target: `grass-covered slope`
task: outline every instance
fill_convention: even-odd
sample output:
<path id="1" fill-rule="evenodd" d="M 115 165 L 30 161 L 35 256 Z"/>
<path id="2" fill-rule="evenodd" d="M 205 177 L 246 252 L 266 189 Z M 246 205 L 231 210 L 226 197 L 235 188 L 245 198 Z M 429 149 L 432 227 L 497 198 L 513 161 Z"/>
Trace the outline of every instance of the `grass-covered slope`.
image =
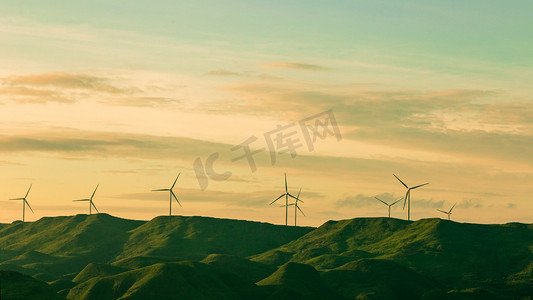
<path id="1" fill-rule="evenodd" d="M 308 227 L 289 227 L 257 222 L 203 217 L 166 217 L 160 216 L 133 230 L 125 244 L 121 253 L 117 258 L 122 258 L 138 256 L 181 257 L 195 259 L 201 259 L 206 256 L 213 253 L 241 256 L 248 256 L 260 253 L 287 243 L 315 229 Z"/>
<path id="2" fill-rule="evenodd" d="M 288 227 L 257 222 L 199 217 L 158 217 L 148 222 L 122 219 L 105 214 L 94 214 L 63 217 L 43 218 L 35 222 L 4 224 L 0 227 L 0 270 L 14 270 L 47 281 L 54 281 L 69 273 L 77 273 L 90 263 L 122 264 L 126 267 L 140 267 L 156 263 L 189 259 L 200 260 L 213 253 L 247 256 L 260 253 L 282 245 L 313 230 L 313 228 L 295 227 Z"/>
<path id="3" fill-rule="evenodd" d="M 221 254 L 211 254 L 200 262 L 207 264 L 222 273 L 228 273 L 233 275 L 244 281 L 254 283 L 267 277 L 275 271 L 277 271 L 275 267 L 248 260 L 237 256 Z"/>
<path id="4" fill-rule="evenodd" d="M 438 289 L 429 279 L 409 268 L 389 260 L 371 259 L 360 259 L 323 273 L 322 276 L 328 284 L 346 298 L 353 299 L 418 299 L 428 292 L 433 290 Z"/>
<path id="5" fill-rule="evenodd" d="M 522 224 L 488 225 L 466 224 L 438 219 L 426 219 L 414 222 L 395 219 L 377 218 L 359 218 L 350 220 L 336 221 L 329 221 L 314 231 L 288 244 L 253 257 L 254 261 L 275 265 L 280 265 L 290 261 L 309 264 L 321 269 L 331 269 L 336 268 L 350 261 L 369 258 L 378 258 L 391 260 L 434 279 L 440 284 L 462 288 L 491 284 L 527 284 L 532 281 L 531 272 L 533 260 L 533 226 Z"/>
<path id="6" fill-rule="evenodd" d="M 22 281 L 31 280 L 48 291 L 57 292 L 53 297 L 67 296 L 71 299 L 157 299 L 163 297 L 169 299 L 318 299 L 373 299 L 394 298 L 429 299 L 525 299 L 533 294 L 533 225 L 514 223 L 499 225 L 466 224 L 437 219 L 424 219 L 416 222 L 383 218 L 362 218 L 328 222 L 317 228 L 288 227 L 256 222 L 200 217 L 158 217 L 148 222 L 121 219 L 104 214 L 46 218 L 30 223 L 17 222 L 0 225 L 0 270 L 14 271 L 35 277 L 20 277 Z"/>
<path id="7" fill-rule="evenodd" d="M 65 299 L 54 292 L 56 291 L 51 288 L 47 284 L 32 277 L 12 271 L 0 271 L 0 299 L 11 300 L 23 300 L 30 299 L 41 300 L 39 299 L 46 300 Z"/>
<path id="8" fill-rule="evenodd" d="M 174 263 L 161 263 L 111 276 L 98 276 L 84 282 L 72 288 L 68 295 L 68 299 L 158 299 L 262 299 L 263 297 L 260 290 L 252 284 L 236 280 L 234 277 L 221 276 L 210 266 L 196 262 L 178 262 Z"/>
<path id="9" fill-rule="evenodd" d="M 289 262 L 281 267 L 275 272 L 268 277 L 258 282 L 257 285 L 270 289 L 270 299 L 298 298 L 296 299 L 344 299 L 340 295 L 336 293 L 328 287 L 315 269 L 311 266 L 303 264 Z"/>

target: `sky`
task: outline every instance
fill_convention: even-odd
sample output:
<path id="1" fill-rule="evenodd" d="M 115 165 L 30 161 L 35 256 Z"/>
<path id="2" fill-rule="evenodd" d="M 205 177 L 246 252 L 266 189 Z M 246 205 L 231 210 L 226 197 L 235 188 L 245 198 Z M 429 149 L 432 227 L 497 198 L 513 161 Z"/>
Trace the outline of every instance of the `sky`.
<path id="1" fill-rule="evenodd" d="M 533 222 L 533 86 L 532 1 L 284 1 L 59 1 L 5 1 L 0 6 L 0 222 L 7 223 L 22 219 L 22 202 L 7 199 L 23 197 L 32 184 L 28 200 L 34 212 L 26 211 L 27 222 L 45 217 L 88 213 L 88 203 L 71 200 L 89 198 L 99 183 L 94 202 L 99 211 L 123 218 L 148 220 L 169 213 L 169 194 L 151 190 L 169 188 L 180 173 L 174 190 L 182 206 L 172 202 L 172 214 L 241 219 L 285 224 L 284 198 L 268 205 L 285 191 L 283 174 L 287 175 L 288 192 L 296 197 L 301 187 L 299 225 L 318 226 L 329 220 L 387 216 L 387 207 L 374 197 L 390 203 L 402 198 L 391 210 L 392 217 L 407 218 L 407 207 L 403 207 L 406 189 L 392 174 L 411 186 L 430 182 L 411 193 L 411 219 L 446 217 L 440 210 L 449 210 L 455 203 L 452 220 L 479 223 Z M 294 224 L 294 206 L 289 207 L 289 223 Z"/>

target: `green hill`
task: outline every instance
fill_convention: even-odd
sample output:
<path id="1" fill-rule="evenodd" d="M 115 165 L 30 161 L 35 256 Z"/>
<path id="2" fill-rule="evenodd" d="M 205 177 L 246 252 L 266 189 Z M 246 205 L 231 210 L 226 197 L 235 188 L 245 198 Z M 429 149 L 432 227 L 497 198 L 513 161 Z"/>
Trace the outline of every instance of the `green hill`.
<path id="1" fill-rule="evenodd" d="M 251 260 L 273 265 L 280 265 L 290 261 L 309 264 L 323 270 L 334 269 L 349 261 L 354 261 L 366 258 L 377 258 L 390 260 L 409 268 L 432 280 L 445 289 L 465 289 L 481 287 L 492 287 L 501 292 L 522 295 L 533 294 L 531 273 L 533 258 L 533 226 L 524 224 L 484 225 L 459 223 L 438 219 L 426 219 L 414 222 L 383 218 L 360 218 L 351 220 L 329 221 L 314 231 L 292 242 L 259 255 L 253 256 Z"/>
<path id="2" fill-rule="evenodd" d="M 235 282 L 235 278 L 220 276 L 209 266 L 201 263 L 187 262 L 178 262 L 176 263 L 161 263 L 111 276 L 96 277 L 75 286 L 68 295 L 68 299 L 197 299 L 259 299 L 263 297 L 261 293 L 254 285 L 244 282 Z"/>
<path id="3" fill-rule="evenodd" d="M 41 299 L 46 300 L 65 299 L 54 292 L 55 291 L 45 283 L 36 279 L 35 278 L 12 271 L 0 271 L 0 299 L 11 300 L 22 300 L 31 299 L 39 300 Z"/>
<path id="4" fill-rule="evenodd" d="M 308 227 L 289 227 L 257 222 L 203 217 L 171 217 L 161 216 L 154 219 L 133 230 L 123 247 L 123 251 L 117 258 L 122 258 L 138 256 L 173 257 L 177 256 L 190 259 L 200 259 L 212 253 L 246 256 L 257 254 L 282 245 L 299 237 L 315 229 Z"/>
<path id="5" fill-rule="evenodd" d="M 155 299 L 161 298 L 196 299 L 380 299 L 395 298 L 418 299 L 528 299 L 533 293 L 533 225 L 514 223 L 498 225 L 467 224 L 438 219 L 424 219 L 415 222 L 388 218 L 362 218 L 327 222 L 318 228 L 290 227 L 247 221 L 186 216 L 158 217 L 150 221 L 138 221 L 122 219 L 103 214 L 48 218 L 26 223 L 18 222 L 0 225 L 0 269 L 3 274 L 15 274 L 23 283 L 27 280 L 57 297 L 67 296 L 71 299 Z M 16 280 L 7 280 L 7 286 L 15 284 Z M 29 276 L 4 271 L 15 271 Z"/>
<path id="6" fill-rule="evenodd" d="M 221 273 L 230 273 L 242 280 L 254 283 L 267 277 L 275 271 L 277 271 L 275 267 L 252 261 L 239 257 L 230 255 L 218 254 L 211 254 L 203 260 L 201 262 L 209 265 Z"/>
<path id="7" fill-rule="evenodd" d="M 271 289 L 270 293 L 271 295 L 270 299 L 282 299 L 290 297 L 294 297 L 298 299 L 343 299 L 342 297 L 331 290 L 324 282 L 317 271 L 313 267 L 308 265 L 289 262 L 281 267 L 275 272 L 268 277 L 258 282 L 257 285 Z"/>
<path id="8" fill-rule="evenodd" d="M 313 230 L 313 228 L 295 227 L 288 227 L 257 222 L 199 217 L 157 217 L 150 221 L 137 221 L 118 218 L 105 214 L 94 214 L 63 217 L 43 218 L 35 222 L 4 224 L 0 228 L 0 270 L 14 270 L 50 282 L 60 279 L 64 274 L 77 273 L 91 263 L 122 264 L 129 268 L 128 263 L 136 268 L 153 264 L 157 262 L 165 262 L 189 259 L 200 260 L 213 253 L 247 256 L 260 253 L 282 245 Z"/>
<path id="9" fill-rule="evenodd" d="M 342 295 L 350 299 L 391 299 L 395 298 L 400 299 L 418 299 L 428 292 L 437 288 L 429 279 L 409 268 L 389 260 L 373 259 L 360 259 L 323 273 L 323 277 L 328 284 Z"/>

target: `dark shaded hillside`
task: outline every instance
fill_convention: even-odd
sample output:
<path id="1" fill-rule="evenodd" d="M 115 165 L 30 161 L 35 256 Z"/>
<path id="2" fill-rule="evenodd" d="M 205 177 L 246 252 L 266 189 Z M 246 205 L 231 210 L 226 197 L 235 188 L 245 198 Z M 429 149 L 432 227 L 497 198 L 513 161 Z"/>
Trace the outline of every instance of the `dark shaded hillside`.
<path id="1" fill-rule="evenodd" d="M 257 285 L 264 287 L 268 290 L 270 295 L 269 299 L 341 299 L 345 299 L 329 288 L 319 274 L 313 267 L 308 265 L 289 262 L 281 267 L 275 272 L 268 277 L 258 282 Z"/>
<path id="2" fill-rule="evenodd" d="M 407 267 L 402 266 L 390 260 L 370 259 L 360 259 L 323 273 L 322 276 L 331 287 L 347 298 L 354 299 L 418 299 L 429 291 L 438 290 L 438 288 L 427 278 Z"/>
<path id="3" fill-rule="evenodd" d="M 41 299 L 46 300 L 65 299 L 54 292 L 55 291 L 45 283 L 29 276 L 12 271 L 0 271 L 0 299 L 9 300 L 22 300 L 31 299 L 39 300 Z"/>

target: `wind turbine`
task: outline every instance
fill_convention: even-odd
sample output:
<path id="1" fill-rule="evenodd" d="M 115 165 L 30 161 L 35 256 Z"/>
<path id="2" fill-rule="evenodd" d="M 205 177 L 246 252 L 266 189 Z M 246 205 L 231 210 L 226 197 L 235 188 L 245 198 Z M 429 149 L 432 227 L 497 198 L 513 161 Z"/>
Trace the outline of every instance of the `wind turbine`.
<path id="1" fill-rule="evenodd" d="M 172 216 L 172 197 L 174 197 L 174 198 L 180 206 L 181 208 L 181 204 L 176 196 L 173 191 L 173 189 L 180 175 L 180 173 L 179 173 L 176 178 L 172 186 L 168 189 L 163 189 L 151 190 L 154 191 L 168 191 L 169 193 L 169 202 L 170 200 L 169 206 L 170 204 L 169 211 L 169 215 Z"/>
<path id="2" fill-rule="evenodd" d="M 306 216 L 305 214 L 300 208 L 298 204 L 298 202 L 300 202 L 304 203 L 305 202 L 299 199 L 299 198 L 301 191 L 301 187 L 300 190 L 296 198 L 295 197 L 295 202 L 293 203 L 288 204 L 287 206 L 295 206 L 295 217 L 294 215 L 295 225 L 293 226 L 297 226 L 297 211 L 299 210 L 302 215 L 305 216 Z M 280 206 L 282 207 L 286 206 L 284 205 Z"/>
<path id="3" fill-rule="evenodd" d="M 410 220 L 410 200 L 411 190 L 412 190 L 426 185 L 430 183 L 426 183 L 412 187 L 408 187 L 403 181 L 394 174 L 393 174 L 400 183 L 407 188 L 407 191 L 405 197 L 403 209 L 405 209 L 406 202 L 408 205 L 408 220 Z"/>
<path id="4" fill-rule="evenodd" d="M 92 213 L 92 208 L 94 207 L 97 212 L 98 213 L 99 213 L 98 209 L 96 207 L 93 202 L 93 198 L 99 186 L 99 184 L 98 184 L 90 198 L 88 199 L 73 200 L 73 202 L 79 202 L 88 201 L 89 203 L 89 215 L 93 214 Z"/>
<path id="5" fill-rule="evenodd" d="M 378 200 L 384 204 L 388 206 L 388 218 L 390 218 L 390 213 L 391 207 L 401 200 L 402 198 L 399 199 L 391 204 L 389 204 L 382 200 L 377 197 L 374 197 Z"/>
<path id="6" fill-rule="evenodd" d="M 31 184 L 26 194 L 23 198 L 18 198 L 8 199 L 11 200 L 21 200 L 23 204 L 23 215 L 22 222 L 26 221 L 25 220 L 25 206 L 27 205 L 33 213 L 34 213 L 33 209 L 32 209 L 27 200 L 28 195 L 32 187 L 32 184 Z"/>
<path id="7" fill-rule="evenodd" d="M 452 211 L 456 204 L 456 202 L 448 212 L 438 209 L 437 210 L 448 215 L 448 220 L 450 220 L 450 218 Z"/>
<path id="8" fill-rule="evenodd" d="M 287 181 L 286 172 L 285 174 L 285 193 L 280 196 L 270 203 L 269 205 L 271 205 L 281 198 L 285 196 L 286 204 L 285 202 L 286 214 L 286 227 L 288 224 L 288 205 L 289 207 L 288 201 L 288 197 L 292 197 L 293 199 L 297 199 L 288 192 Z"/>

